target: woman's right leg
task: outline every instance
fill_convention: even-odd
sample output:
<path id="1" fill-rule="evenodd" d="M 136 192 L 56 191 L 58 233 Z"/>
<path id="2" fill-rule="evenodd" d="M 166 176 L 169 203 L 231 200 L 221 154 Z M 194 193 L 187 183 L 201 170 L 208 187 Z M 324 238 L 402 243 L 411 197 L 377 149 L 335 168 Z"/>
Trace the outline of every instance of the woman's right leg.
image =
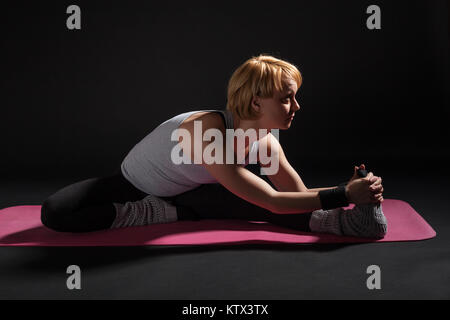
<path id="1" fill-rule="evenodd" d="M 41 210 L 41 220 L 44 225 L 53 230 L 63 232 L 85 232 L 101 230 L 110 228 L 116 216 L 116 209 L 112 203 L 123 203 L 140 200 L 148 195 L 136 188 L 124 178 L 120 172 L 116 172 L 113 176 L 92 178 L 74 183 L 61 189 L 46 199 L 43 203 Z"/>

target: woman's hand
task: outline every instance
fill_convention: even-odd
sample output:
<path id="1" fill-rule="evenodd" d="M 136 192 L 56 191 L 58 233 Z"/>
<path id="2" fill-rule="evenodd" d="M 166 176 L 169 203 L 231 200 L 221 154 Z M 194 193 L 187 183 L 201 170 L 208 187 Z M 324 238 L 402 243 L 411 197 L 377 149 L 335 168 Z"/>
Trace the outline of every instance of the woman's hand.
<path id="1" fill-rule="evenodd" d="M 382 182 L 382 178 L 381 177 L 373 176 L 374 177 L 370 178 L 371 186 L 369 187 L 378 203 L 380 203 L 384 201 L 382 194 L 384 191 L 384 189 L 381 183 Z M 352 181 L 360 178 L 357 173 L 357 170 L 362 169 L 362 170 L 366 170 L 365 165 L 361 164 L 359 167 L 357 166 L 354 167 L 354 173 L 352 177 L 349 181 L 348 184 Z"/>
<path id="2" fill-rule="evenodd" d="M 381 184 L 381 178 L 374 176 L 372 172 L 369 172 L 367 176 L 363 178 L 353 177 L 349 182 L 346 187 L 346 193 L 348 201 L 356 205 L 373 203 L 377 204 L 383 202 L 382 191 L 383 193 L 383 188 Z M 355 166 L 355 175 L 358 168 Z"/>

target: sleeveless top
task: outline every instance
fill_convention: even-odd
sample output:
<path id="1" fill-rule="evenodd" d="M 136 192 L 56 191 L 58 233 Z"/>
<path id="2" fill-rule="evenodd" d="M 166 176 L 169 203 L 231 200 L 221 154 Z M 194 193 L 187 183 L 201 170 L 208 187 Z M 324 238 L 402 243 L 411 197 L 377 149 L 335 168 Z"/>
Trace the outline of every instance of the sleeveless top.
<path id="1" fill-rule="evenodd" d="M 178 145 L 178 141 L 171 141 L 171 136 L 173 131 L 178 128 L 180 124 L 192 114 L 200 112 L 216 112 L 221 114 L 225 123 L 226 129 L 233 129 L 233 116 L 231 111 L 226 109 L 222 110 L 201 110 L 186 112 L 173 117 L 167 120 L 159 125 L 132 148 L 121 164 L 121 171 L 123 175 L 130 183 L 143 192 L 157 196 L 164 197 L 168 197 L 177 195 L 195 188 L 203 184 L 214 183 L 219 183 L 201 164 L 196 164 L 191 161 L 191 164 L 174 164 L 171 158 L 171 152 L 174 146 Z M 250 154 L 254 153 L 255 160 L 258 149 L 258 141 L 254 141 L 250 149 L 244 164 L 238 164 L 241 166 L 247 166 L 249 162 Z"/>

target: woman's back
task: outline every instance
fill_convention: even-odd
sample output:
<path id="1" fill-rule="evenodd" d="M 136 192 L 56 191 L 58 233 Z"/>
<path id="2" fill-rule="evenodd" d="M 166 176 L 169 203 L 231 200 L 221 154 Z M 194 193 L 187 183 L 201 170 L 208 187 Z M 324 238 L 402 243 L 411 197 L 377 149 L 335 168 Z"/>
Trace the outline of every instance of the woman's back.
<path id="1" fill-rule="evenodd" d="M 125 178 L 137 188 L 149 194 L 164 197 L 174 196 L 195 188 L 202 184 L 213 183 L 217 183 L 217 180 L 213 178 L 203 166 L 199 164 L 185 164 L 187 163 L 175 164 L 171 158 L 171 150 L 180 142 L 176 141 L 171 141 L 171 135 L 185 120 L 198 113 L 207 112 L 215 112 L 222 116 L 226 129 L 233 129 L 233 114 L 228 110 L 214 110 L 201 110 L 186 112 L 171 118 L 162 123 L 135 145 L 124 159 L 121 165 L 121 171 Z M 253 144 L 251 152 L 256 152 L 257 144 Z M 249 164 L 247 159 L 245 165 Z"/>

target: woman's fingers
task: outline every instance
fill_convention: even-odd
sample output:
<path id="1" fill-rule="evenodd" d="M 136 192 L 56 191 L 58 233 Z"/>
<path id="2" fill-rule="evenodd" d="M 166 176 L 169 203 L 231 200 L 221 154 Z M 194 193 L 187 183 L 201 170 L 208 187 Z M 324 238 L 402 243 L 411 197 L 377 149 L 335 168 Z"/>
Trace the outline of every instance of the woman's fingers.
<path id="1" fill-rule="evenodd" d="M 374 184 L 381 184 L 382 180 L 382 178 L 381 177 L 373 176 L 375 177 L 371 178 L 371 183 Z"/>
<path id="2" fill-rule="evenodd" d="M 382 195 L 380 194 L 376 195 L 375 194 L 372 198 L 372 202 L 376 203 L 380 203 L 384 201 L 384 199 Z"/>
<path id="3" fill-rule="evenodd" d="M 384 189 L 381 183 L 382 181 L 383 180 L 379 177 L 376 177 L 376 181 L 370 185 L 369 189 L 373 192 L 376 193 L 381 193 L 385 190 Z"/>
<path id="4" fill-rule="evenodd" d="M 375 193 L 374 198 L 377 199 L 382 198 L 382 194 L 380 193 L 376 194 Z"/>
<path id="5" fill-rule="evenodd" d="M 377 204 L 379 204 L 383 202 L 385 200 L 382 198 L 379 200 L 373 200 L 372 203 Z"/>
<path id="6" fill-rule="evenodd" d="M 377 177 L 374 178 L 377 178 L 375 182 L 371 185 L 370 185 L 369 189 L 372 193 L 372 202 L 376 203 L 380 203 L 383 202 L 383 198 L 382 194 L 384 191 L 384 189 L 381 183 L 381 178 Z"/>
<path id="7" fill-rule="evenodd" d="M 383 186 L 380 184 L 378 185 L 372 185 L 368 188 L 373 192 L 376 193 L 382 193 L 384 190 Z"/>

